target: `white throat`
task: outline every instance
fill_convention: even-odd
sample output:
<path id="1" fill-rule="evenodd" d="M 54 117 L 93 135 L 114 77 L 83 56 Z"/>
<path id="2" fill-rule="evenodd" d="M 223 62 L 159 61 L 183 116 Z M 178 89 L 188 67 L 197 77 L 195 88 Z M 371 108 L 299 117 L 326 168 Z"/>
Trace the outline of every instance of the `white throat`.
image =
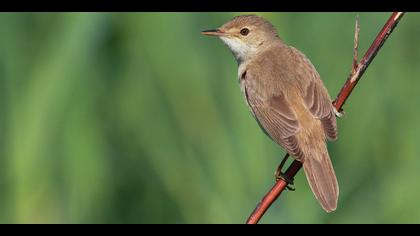
<path id="1" fill-rule="evenodd" d="M 221 36 L 220 38 L 229 48 L 232 52 L 235 57 L 236 61 L 240 64 L 248 58 L 250 54 L 254 53 L 254 48 L 253 48 L 237 39 L 238 38 L 225 37 Z"/>

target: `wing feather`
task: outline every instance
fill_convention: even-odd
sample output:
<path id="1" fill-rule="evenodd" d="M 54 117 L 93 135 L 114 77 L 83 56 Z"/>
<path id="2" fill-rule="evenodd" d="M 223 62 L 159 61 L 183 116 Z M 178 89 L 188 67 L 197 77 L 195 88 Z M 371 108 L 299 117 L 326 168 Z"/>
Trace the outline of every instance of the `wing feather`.
<path id="1" fill-rule="evenodd" d="M 271 138 L 285 148 L 288 153 L 300 160 L 304 157 L 301 149 L 300 149 L 295 135 L 296 135 L 299 130 L 299 124 L 296 115 L 287 102 L 283 94 L 281 93 L 271 97 L 267 100 L 260 98 L 258 95 L 248 91 L 246 87 L 245 88 L 247 95 L 248 102 L 255 117 L 260 126 L 264 131 Z"/>
<path id="2" fill-rule="evenodd" d="M 309 75 L 310 79 L 302 79 L 298 80 L 303 84 L 300 85 L 303 92 L 304 100 L 305 104 L 314 117 L 321 120 L 324 130 L 328 138 L 335 140 L 337 137 L 337 126 L 336 119 L 333 106 L 329 95 L 327 90 L 322 82 L 319 75 L 311 62 L 307 59 L 305 55 L 295 48 L 291 47 L 296 60 L 302 62 L 294 64 L 298 67 L 295 71 L 299 72 L 295 74 L 298 76 L 303 76 L 307 77 Z"/>

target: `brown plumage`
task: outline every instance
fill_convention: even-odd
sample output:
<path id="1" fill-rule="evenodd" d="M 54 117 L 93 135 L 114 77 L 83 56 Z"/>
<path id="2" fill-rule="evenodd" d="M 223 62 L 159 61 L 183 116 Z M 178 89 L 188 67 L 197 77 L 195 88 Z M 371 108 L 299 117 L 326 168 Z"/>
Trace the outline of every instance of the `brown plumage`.
<path id="1" fill-rule="evenodd" d="M 245 100 L 255 118 L 263 130 L 276 142 L 286 149 L 293 157 L 302 162 L 311 189 L 323 208 L 328 212 L 336 209 L 339 192 L 338 185 L 332 164 L 326 146 L 326 139 L 336 140 L 337 134 L 337 128 L 334 110 L 331 99 L 316 70 L 306 56 L 296 49 L 287 45 L 279 38 L 273 25 L 263 18 L 253 15 L 246 15 L 234 18 L 218 29 L 202 32 L 207 35 L 215 35 L 221 38 L 226 45 L 231 49 L 239 65 L 238 76 Z"/>

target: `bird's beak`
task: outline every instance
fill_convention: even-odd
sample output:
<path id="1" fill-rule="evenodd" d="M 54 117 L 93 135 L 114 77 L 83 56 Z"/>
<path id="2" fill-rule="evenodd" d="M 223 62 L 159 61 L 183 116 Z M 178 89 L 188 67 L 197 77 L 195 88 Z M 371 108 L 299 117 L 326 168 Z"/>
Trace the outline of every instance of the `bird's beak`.
<path id="1" fill-rule="evenodd" d="M 206 30 L 201 32 L 201 34 L 209 36 L 221 36 L 225 35 L 225 32 L 224 32 L 219 29 L 213 29 L 209 30 Z"/>

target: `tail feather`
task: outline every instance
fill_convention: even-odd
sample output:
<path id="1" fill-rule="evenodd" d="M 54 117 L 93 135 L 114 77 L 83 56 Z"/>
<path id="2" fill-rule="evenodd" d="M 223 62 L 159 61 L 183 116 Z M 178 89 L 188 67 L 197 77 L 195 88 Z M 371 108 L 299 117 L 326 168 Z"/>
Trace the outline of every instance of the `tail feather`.
<path id="1" fill-rule="evenodd" d="M 338 183 L 336 177 L 326 146 L 323 151 L 319 152 L 312 153 L 313 156 L 306 158 L 303 164 L 304 170 L 312 191 L 324 210 L 327 212 L 331 212 L 335 210 L 337 206 L 339 191 Z"/>

